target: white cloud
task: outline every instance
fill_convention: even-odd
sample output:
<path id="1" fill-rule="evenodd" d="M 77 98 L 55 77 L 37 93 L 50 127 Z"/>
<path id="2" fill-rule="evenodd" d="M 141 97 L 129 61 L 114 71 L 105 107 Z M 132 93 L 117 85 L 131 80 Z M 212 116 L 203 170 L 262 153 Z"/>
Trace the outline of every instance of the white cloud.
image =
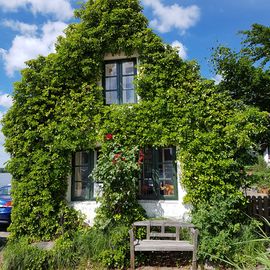
<path id="1" fill-rule="evenodd" d="M 187 49 L 182 43 L 177 40 L 176 40 L 170 45 L 173 47 L 177 49 L 178 51 L 178 53 L 181 58 L 185 60 L 186 58 L 187 60 Z"/>
<path id="2" fill-rule="evenodd" d="M 2 106 L 8 109 L 8 108 L 12 106 L 13 101 L 11 96 L 9 94 L 3 93 L 5 94 L 0 94 L 0 106 Z M 0 119 L 2 116 L 1 111 L 0 113 Z"/>
<path id="3" fill-rule="evenodd" d="M 216 74 L 214 78 L 212 78 L 214 81 L 216 86 L 217 85 L 223 80 L 223 79 L 222 75 L 218 74 Z"/>
<path id="4" fill-rule="evenodd" d="M 63 35 L 63 31 L 67 25 L 62 22 L 48 22 L 42 26 L 40 35 L 35 33 L 29 36 L 29 32 L 24 35 L 18 35 L 13 39 L 11 48 L 8 50 L 0 49 L 0 56 L 2 55 L 4 62 L 6 72 L 8 76 L 13 76 L 14 72 L 21 69 L 25 67 L 25 61 L 35 58 L 39 55 L 43 55 L 45 56 L 54 51 L 54 45 L 56 40 L 59 35 Z"/>
<path id="5" fill-rule="evenodd" d="M 27 24 L 22 22 L 11 20 L 4 20 L 1 24 L 15 31 L 17 31 L 24 35 L 34 35 L 38 29 L 39 28 L 35 25 L 31 24 Z"/>
<path id="6" fill-rule="evenodd" d="M 173 28 L 178 29 L 183 33 L 192 26 L 196 24 L 200 17 L 200 11 L 199 6 L 193 5 L 186 7 L 179 6 L 178 4 L 174 4 L 170 6 L 165 6 L 167 5 L 162 4 L 161 0 L 142 0 L 142 2 L 145 6 L 149 6 L 153 9 L 153 13 L 156 17 L 150 22 L 150 26 L 156 29 L 162 33 L 170 32 Z"/>
<path id="7" fill-rule="evenodd" d="M 16 11 L 20 8 L 23 8 L 28 9 L 34 14 L 38 13 L 43 14 L 49 14 L 53 15 L 58 19 L 63 20 L 70 19 L 73 15 L 73 11 L 69 0 L 0 0 L 0 9 L 1 9 L 5 11 Z"/>

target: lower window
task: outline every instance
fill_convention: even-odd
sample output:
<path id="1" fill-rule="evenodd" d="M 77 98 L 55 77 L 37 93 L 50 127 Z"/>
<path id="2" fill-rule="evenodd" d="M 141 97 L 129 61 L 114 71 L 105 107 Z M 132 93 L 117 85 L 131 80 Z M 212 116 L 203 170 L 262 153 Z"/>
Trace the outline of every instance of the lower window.
<path id="1" fill-rule="evenodd" d="M 144 159 L 142 167 L 141 177 L 139 183 L 139 199 L 177 199 L 177 187 L 176 164 L 176 154 L 175 147 L 155 148 L 148 147 L 144 149 Z"/>
<path id="2" fill-rule="evenodd" d="M 95 182 L 91 179 L 90 175 L 96 163 L 97 158 L 98 154 L 98 151 L 81 151 L 77 152 L 73 155 L 72 162 L 72 197 L 71 195 L 73 201 L 92 200 L 96 198 L 99 193 L 101 188 L 101 184 Z"/>
<path id="3" fill-rule="evenodd" d="M 143 161 L 141 175 L 139 179 L 139 188 L 138 195 L 139 199 L 150 199 L 154 200 L 165 199 L 177 199 L 177 187 L 176 164 L 176 154 L 175 147 L 156 148 L 148 147 L 144 149 L 144 159 Z M 96 200 L 94 199 L 102 193 L 102 183 L 98 183 L 91 179 L 90 175 L 96 163 L 98 157 L 99 151 L 95 150 L 96 151 L 82 151 L 74 153 L 72 160 L 72 201 Z"/>

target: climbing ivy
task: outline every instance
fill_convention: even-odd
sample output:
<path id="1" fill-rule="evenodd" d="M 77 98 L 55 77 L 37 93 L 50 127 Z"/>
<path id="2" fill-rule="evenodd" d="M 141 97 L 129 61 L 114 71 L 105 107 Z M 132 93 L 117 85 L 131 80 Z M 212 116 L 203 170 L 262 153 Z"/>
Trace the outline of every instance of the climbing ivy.
<path id="1" fill-rule="evenodd" d="M 123 146 L 117 142 L 115 135 L 108 133 L 105 138 L 106 138 L 96 167 L 92 175 L 95 180 L 103 183 L 102 194 L 98 199 L 101 204 L 97 211 L 97 214 L 95 218 L 95 224 L 97 228 L 112 229 L 118 226 L 123 226 L 124 223 L 128 228 L 135 221 L 144 219 L 146 215 L 144 210 L 139 204 L 137 200 L 138 180 L 142 158 L 142 149 L 140 152 L 137 146 L 133 146 L 131 147 Z"/>
<path id="2" fill-rule="evenodd" d="M 65 32 L 66 36 L 58 39 L 55 53 L 26 62 L 28 66 L 22 72 L 22 80 L 15 84 L 13 98 L 15 102 L 3 119 L 3 131 L 6 137 L 5 148 L 12 155 L 7 167 L 14 177 L 12 181 L 14 206 L 10 230 L 15 237 L 26 235 L 40 239 L 51 239 L 66 231 L 75 229 L 78 223 L 74 222 L 74 214 L 68 215 L 68 211 L 73 212 L 67 205 L 65 198 L 67 187 L 67 177 L 71 172 L 71 154 L 77 151 L 94 149 L 97 144 L 101 145 L 103 171 L 95 171 L 96 177 L 101 177 L 109 173 L 107 169 L 114 170 L 118 182 L 129 167 L 132 184 L 128 187 L 126 180 L 121 188 L 112 190 L 113 181 L 104 186 L 104 192 L 99 211 L 100 220 L 117 220 L 120 214 L 122 221 L 129 213 L 129 208 L 123 209 L 118 213 L 106 199 L 122 201 L 121 192 L 130 188 L 130 193 L 127 204 L 136 204 L 135 195 L 135 177 L 137 170 L 135 150 L 147 146 L 161 146 L 176 145 L 178 150 L 177 158 L 181 165 L 181 180 L 187 191 L 186 202 L 192 203 L 194 214 L 198 213 L 204 203 L 218 202 L 214 199 L 221 194 L 224 198 L 229 194 L 233 204 L 228 203 L 228 207 L 246 203 L 239 189 L 246 181 L 244 166 L 252 161 L 257 146 L 267 132 L 269 124 L 268 115 L 234 100 L 227 94 L 218 92 L 213 82 L 201 78 L 198 65 L 193 61 L 183 61 L 172 47 L 163 43 L 161 39 L 147 26 L 147 21 L 142 12 L 142 8 L 137 0 L 90 0 L 74 13 L 80 22 L 69 25 Z M 140 59 L 139 72 L 135 81 L 137 94 L 141 97 L 138 104 L 104 106 L 102 90 L 98 83 L 102 78 L 102 70 L 106 53 L 118 54 L 124 52 L 127 57 L 137 53 Z M 112 155 L 120 154 L 124 156 L 129 152 L 127 160 L 119 159 L 114 165 Z M 105 140 L 107 134 L 113 134 L 113 143 Z M 116 154 L 115 145 L 122 146 Z M 130 220 L 137 219 L 135 214 Z M 120 166 L 122 171 L 118 174 Z"/>

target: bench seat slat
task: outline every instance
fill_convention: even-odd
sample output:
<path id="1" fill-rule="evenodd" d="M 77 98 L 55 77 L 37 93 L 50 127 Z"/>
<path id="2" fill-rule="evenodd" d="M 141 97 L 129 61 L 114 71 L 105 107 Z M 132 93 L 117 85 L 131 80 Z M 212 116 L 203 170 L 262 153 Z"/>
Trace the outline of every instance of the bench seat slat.
<path id="1" fill-rule="evenodd" d="M 192 251 L 194 250 L 194 246 L 187 241 L 164 240 L 163 240 L 140 240 L 139 242 L 135 241 L 134 243 L 135 247 L 135 251 Z"/>

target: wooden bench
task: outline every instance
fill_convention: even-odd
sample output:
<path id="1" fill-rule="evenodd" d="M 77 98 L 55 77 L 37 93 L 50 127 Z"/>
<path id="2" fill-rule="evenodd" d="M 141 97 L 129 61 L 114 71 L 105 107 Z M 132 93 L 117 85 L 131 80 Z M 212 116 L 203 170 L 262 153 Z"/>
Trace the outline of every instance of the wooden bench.
<path id="1" fill-rule="evenodd" d="M 131 269 L 134 270 L 135 268 L 135 251 L 189 251 L 193 253 L 192 260 L 192 270 L 197 270 L 197 256 L 198 230 L 194 228 L 193 224 L 169 220 L 146 220 L 144 221 L 140 221 L 133 223 L 132 229 L 129 231 L 130 237 L 130 257 Z M 139 240 L 134 238 L 135 231 L 136 227 L 146 227 L 146 239 Z M 191 241 L 188 241 L 180 239 L 180 233 L 183 228 L 188 229 L 191 235 Z M 173 232 L 168 232 L 168 228 L 175 228 Z"/>

